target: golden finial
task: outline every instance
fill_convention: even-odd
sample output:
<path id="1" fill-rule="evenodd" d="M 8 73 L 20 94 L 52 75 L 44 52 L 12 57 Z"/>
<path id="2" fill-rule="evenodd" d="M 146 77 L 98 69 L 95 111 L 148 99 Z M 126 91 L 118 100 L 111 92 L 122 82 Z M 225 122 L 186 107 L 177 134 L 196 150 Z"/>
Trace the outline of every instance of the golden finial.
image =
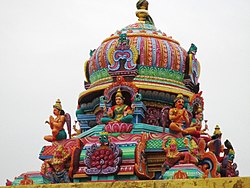
<path id="1" fill-rule="evenodd" d="M 139 0 L 136 5 L 137 9 L 140 10 L 141 9 L 148 10 L 148 1 L 146 0 Z"/>
<path id="2" fill-rule="evenodd" d="M 137 20 L 142 21 L 148 24 L 154 25 L 153 19 L 151 17 L 148 12 L 148 4 L 149 4 L 147 0 L 139 0 L 136 5 L 137 8 L 136 15 L 139 19 Z"/>

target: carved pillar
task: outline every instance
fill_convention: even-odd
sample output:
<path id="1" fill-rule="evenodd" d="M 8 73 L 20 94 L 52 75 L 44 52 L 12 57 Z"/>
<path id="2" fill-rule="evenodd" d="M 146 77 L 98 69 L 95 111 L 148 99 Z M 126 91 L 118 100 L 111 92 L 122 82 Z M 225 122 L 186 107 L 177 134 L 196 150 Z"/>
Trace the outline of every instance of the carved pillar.
<path id="1" fill-rule="evenodd" d="M 133 103 L 135 106 L 134 114 L 133 123 L 141 123 L 143 118 L 145 117 L 145 116 L 144 112 L 146 111 L 146 107 L 141 100 L 142 98 L 141 94 L 137 93 L 134 98 L 134 102 Z"/>

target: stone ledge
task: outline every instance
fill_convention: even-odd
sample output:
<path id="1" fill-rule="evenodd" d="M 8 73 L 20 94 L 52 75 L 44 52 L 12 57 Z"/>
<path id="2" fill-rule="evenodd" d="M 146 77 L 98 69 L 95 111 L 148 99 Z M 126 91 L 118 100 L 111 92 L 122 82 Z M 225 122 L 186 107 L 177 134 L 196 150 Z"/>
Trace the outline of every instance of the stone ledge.
<path id="1" fill-rule="evenodd" d="M 91 182 L 79 183 L 57 184 L 53 184 L 33 185 L 29 185 L 28 187 L 33 188 L 89 188 L 143 188 L 167 188 L 165 187 L 174 188 L 249 188 L 250 186 L 250 177 L 236 177 L 234 178 L 218 178 L 196 179 L 192 179 L 164 180 L 150 180 L 128 181 L 122 181 L 108 182 L 110 181 L 104 182 Z M 24 187 L 27 187 L 27 186 L 22 185 L 24 186 L 15 186 L 20 188 Z M 2 186 L 0 187 L 0 188 L 4 187 Z"/>

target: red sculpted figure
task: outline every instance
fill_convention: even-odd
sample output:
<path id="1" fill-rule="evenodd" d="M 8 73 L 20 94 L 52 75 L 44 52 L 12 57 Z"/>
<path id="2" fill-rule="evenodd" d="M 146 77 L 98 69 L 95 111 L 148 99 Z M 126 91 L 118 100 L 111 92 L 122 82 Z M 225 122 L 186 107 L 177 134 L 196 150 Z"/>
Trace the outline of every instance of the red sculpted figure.
<path id="1" fill-rule="evenodd" d="M 184 98 L 182 94 L 178 94 L 174 101 L 175 107 L 170 109 L 169 112 L 169 118 L 171 122 L 169 128 L 169 129 L 173 131 L 178 132 L 185 134 L 189 133 L 188 132 L 187 130 L 183 129 L 183 127 L 184 123 L 189 124 L 190 122 L 187 110 L 184 107 Z"/>
<path id="2" fill-rule="evenodd" d="M 50 142 L 60 140 L 66 139 L 67 136 L 65 131 L 63 127 L 65 123 L 65 119 L 64 112 L 62 109 L 61 102 L 59 98 L 54 106 L 53 104 L 53 113 L 55 116 L 56 117 L 51 116 L 49 117 L 49 121 L 44 122 L 49 124 L 52 131 L 52 135 L 48 135 L 44 137 L 45 140 Z"/>
<path id="3" fill-rule="evenodd" d="M 30 185 L 34 183 L 32 179 L 29 178 L 27 174 L 25 174 L 24 177 L 24 179 L 20 181 L 20 185 Z"/>

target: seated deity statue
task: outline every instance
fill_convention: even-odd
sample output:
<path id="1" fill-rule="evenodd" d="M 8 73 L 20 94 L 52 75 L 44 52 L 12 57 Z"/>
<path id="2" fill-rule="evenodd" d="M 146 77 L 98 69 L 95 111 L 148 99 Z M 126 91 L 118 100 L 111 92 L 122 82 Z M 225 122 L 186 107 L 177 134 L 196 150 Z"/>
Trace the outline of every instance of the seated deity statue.
<path id="1" fill-rule="evenodd" d="M 115 102 L 116 104 L 107 110 L 105 106 L 104 109 L 104 115 L 108 116 L 107 117 L 103 117 L 101 120 L 102 123 L 114 122 L 131 123 L 133 118 L 134 105 L 131 105 L 131 109 L 128 105 L 124 104 L 125 99 L 122 94 L 120 88 L 119 88 L 115 96 Z"/>
<path id="2" fill-rule="evenodd" d="M 188 112 L 184 107 L 184 98 L 182 94 L 178 94 L 176 98 L 174 99 L 174 103 L 175 107 L 171 108 L 169 111 L 169 119 L 171 122 L 169 126 L 169 129 L 176 132 L 176 133 L 189 134 L 191 135 L 195 133 L 196 129 L 196 127 L 187 127 L 190 123 Z M 188 128 L 185 128 L 186 127 Z"/>
<path id="3" fill-rule="evenodd" d="M 34 181 L 33 180 L 29 178 L 27 174 L 26 173 L 23 177 L 23 180 L 20 181 L 19 185 L 29 185 L 34 184 Z"/>
<path id="4" fill-rule="evenodd" d="M 172 138 L 167 148 L 166 146 L 166 142 L 167 144 L 168 140 L 164 140 L 162 143 L 162 148 L 165 152 L 166 154 L 165 161 L 162 165 L 161 172 L 161 177 L 163 176 L 165 172 L 175 165 L 178 164 L 188 164 L 192 163 L 194 164 L 198 164 L 198 158 L 197 160 L 198 151 L 198 147 L 196 143 L 195 144 L 193 140 L 191 140 L 191 149 L 189 153 L 188 151 L 180 152 L 178 151 L 178 147 L 175 138 Z M 183 141 L 185 144 L 188 144 L 188 142 L 185 138 Z M 185 142 L 187 141 L 187 143 Z"/>
<path id="5" fill-rule="evenodd" d="M 166 171 L 167 170 L 168 170 L 176 164 L 182 159 L 184 158 L 183 153 L 179 152 L 177 148 L 177 143 L 175 139 L 173 138 L 172 138 L 168 147 L 166 147 L 166 142 L 169 140 L 164 140 L 162 144 L 162 149 L 165 151 L 166 155 L 165 161 L 162 165 L 162 170 L 161 168 L 162 177 Z"/>
<path id="6" fill-rule="evenodd" d="M 61 140 L 66 139 L 67 136 L 65 131 L 64 128 L 63 129 L 66 119 L 65 121 L 64 111 L 62 110 L 61 101 L 60 102 L 59 98 L 53 106 L 53 113 L 55 116 L 56 117 L 51 116 L 49 117 L 49 121 L 44 122 L 48 124 L 49 124 L 52 131 L 52 135 L 48 135 L 44 137 L 45 140 L 50 142 L 57 141 Z"/>
<path id="7" fill-rule="evenodd" d="M 76 126 L 78 122 L 79 121 L 75 121 L 75 124 L 73 126 L 73 130 L 76 132 L 72 134 L 71 137 L 74 137 L 82 133 L 81 127 L 80 129 L 75 128 L 77 127 Z"/>
<path id="8" fill-rule="evenodd" d="M 184 156 L 184 160 L 179 163 L 188 164 L 190 164 L 191 163 L 197 165 L 198 163 L 198 158 L 200 154 L 199 153 L 199 148 L 196 142 L 192 139 L 190 142 L 190 150 L 189 152 L 185 151 L 187 152 L 183 152 L 185 157 Z"/>
<path id="9" fill-rule="evenodd" d="M 194 128 L 193 132 L 191 133 L 190 134 L 196 137 L 200 137 L 200 135 L 205 135 L 207 136 L 205 140 L 208 141 L 211 139 L 208 133 L 204 132 L 207 130 L 208 130 L 208 126 L 209 125 L 205 124 L 205 128 L 203 130 L 202 128 L 203 112 L 203 110 L 201 106 L 197 106 L 199 107 L 195 110 L 194 115 L 194 117 L 191 122 L 190 127 L 190 128 Z M 206 124 L 206 119 L 205 122 Z"/>

